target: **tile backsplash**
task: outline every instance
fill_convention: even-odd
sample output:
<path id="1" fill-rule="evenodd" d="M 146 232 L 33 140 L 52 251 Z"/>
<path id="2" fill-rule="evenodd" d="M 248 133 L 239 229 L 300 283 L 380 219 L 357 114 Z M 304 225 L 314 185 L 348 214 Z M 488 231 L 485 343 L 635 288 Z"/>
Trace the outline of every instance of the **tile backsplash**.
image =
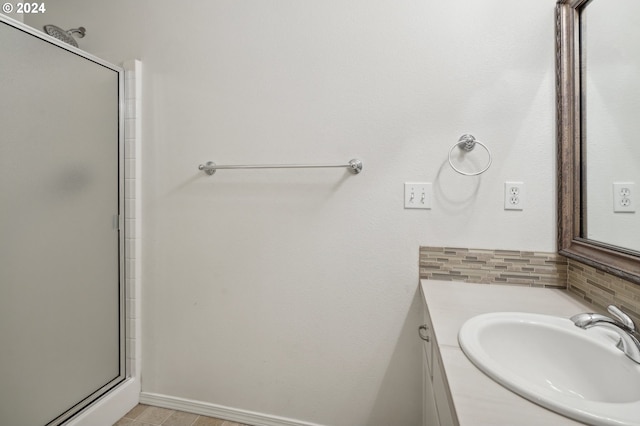
<path id="1" fill-rule="evenodd" d="M 565 288 L 603 311 L 611 304 L 617 305 L 630 315 L 636 323 L 640 325 L 640 286 L 576 261 L 554 253 L 508 250 L 499 250 L 441 247 L 426 247 L 422 246 L 419 253 L 420 279 L 427 279 L 495 284 L 520 285 L 538 287 Z"/>
<path id="2" fill-rule="evenodd" d="M 420 278 L 483 283 L 520 285 L 538 287 L 567 288 L 567 262 L 565 258 L 555 253 L 509 250 L 498 250 L 440 247 L 420 247 L 419 265 L 420 269 Z"/>
<path id="3" fill-rule="evenodd" d="M 568 263 L 568 289 L 572 292 L 578 295 L 587 301 L 594 304 L 603 310 L 610 304 L 616 305 L 631 316 L 636 323 L 640 325 L 640 286 L 594 268 L 569 258 Z"/>

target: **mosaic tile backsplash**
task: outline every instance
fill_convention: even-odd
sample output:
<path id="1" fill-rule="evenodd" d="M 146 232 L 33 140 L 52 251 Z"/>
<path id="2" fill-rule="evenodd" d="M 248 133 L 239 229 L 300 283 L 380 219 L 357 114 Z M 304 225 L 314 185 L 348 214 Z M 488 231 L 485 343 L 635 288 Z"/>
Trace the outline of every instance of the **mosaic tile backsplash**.
<path id="1" fill-rule="evenodd" d="M 613 304 L 620 307 L 631 316 L 636 323 L 640 325 L 640 286 L 571 259 L 566 258 L 555 253 L 503 250 L 475 249 L 443 247 L 420 247 L 419 262 L 421 279 L 444 280 L 494 284 L 521 285 L 536 287 L 565 288 L 605 313 L 608 305 Z"/>
<path id="2" fill-rule="evenodd" d="M 495 284 L 505 284 L 555 288 L 567 288 L 567 259 L 555 253 L 508 250 L 497 250 L 439 247 L 420 247 L 419 265 L 420 269 L 420 278 Z"/>
<path id="3" fill-rule="evenodd" d="M 640 324 L 640 286 L 571 259 L 568 259 L 568 286 L 569 290 L 605 311 L 608 305 L 613 304 L 620 307 L 624 311 L 630 315 L 636 324 Z"/>

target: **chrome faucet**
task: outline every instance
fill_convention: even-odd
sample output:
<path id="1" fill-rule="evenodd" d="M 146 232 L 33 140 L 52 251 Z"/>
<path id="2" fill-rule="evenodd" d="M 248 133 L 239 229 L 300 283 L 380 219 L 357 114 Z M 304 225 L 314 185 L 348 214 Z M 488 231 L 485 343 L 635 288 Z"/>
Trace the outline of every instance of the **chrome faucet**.
<path id="1" fill-rule="evenodd" d="M 572 316 L 571 319 L 577 327 L 585 329 L 598 326 L 607 328 L 616 332 L 621 337 L 616 346 L 635 362 L 640 364 L 640 343 L 634 322 L 627 314 L 614 305 L 609 305 L 607 310 L 615 319 L 602 314 L 592 313 L 583 313 Z"/>

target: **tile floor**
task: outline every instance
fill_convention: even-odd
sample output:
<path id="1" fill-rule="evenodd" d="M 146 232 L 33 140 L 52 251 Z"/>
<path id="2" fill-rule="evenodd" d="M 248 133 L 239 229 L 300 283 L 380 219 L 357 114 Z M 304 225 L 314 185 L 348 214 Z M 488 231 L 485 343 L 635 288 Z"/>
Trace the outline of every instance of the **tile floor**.
<path id="1" fill-rule="evenodd" d="M 135 407 L 113 426 L 249 426 L 234 422 L 189 413 L 162 408 L 141 404 Z"/>

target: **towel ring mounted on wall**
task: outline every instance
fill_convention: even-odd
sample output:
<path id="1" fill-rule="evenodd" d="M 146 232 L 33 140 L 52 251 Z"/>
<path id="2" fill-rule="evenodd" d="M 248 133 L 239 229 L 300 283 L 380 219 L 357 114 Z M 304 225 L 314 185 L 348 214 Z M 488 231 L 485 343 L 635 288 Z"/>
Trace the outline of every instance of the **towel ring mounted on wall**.
<path id="1" fill-rule="evenodd" d="M 450 166 L 458 173 L 467 176 L 476 176 L 481 174 L 488 170 L 492 163 L 492 156 L 490 151 L 486 145 L 475 139 L 474 135 L 467 134 L 463 134 L 459 139 L 457 143 L 452 146 L 449 152 L 448 159 Z M 451 156 L 454 150 L 457 146 L 461 150 L 466 153 L 471 152 L 475 148 L 476 144 L 480 145 L 486 150 L 489 157 L 488 163 L 484 168 L 479 171 L 475 172 L 467 172 L 460 170 L 454 166 Z"/>

